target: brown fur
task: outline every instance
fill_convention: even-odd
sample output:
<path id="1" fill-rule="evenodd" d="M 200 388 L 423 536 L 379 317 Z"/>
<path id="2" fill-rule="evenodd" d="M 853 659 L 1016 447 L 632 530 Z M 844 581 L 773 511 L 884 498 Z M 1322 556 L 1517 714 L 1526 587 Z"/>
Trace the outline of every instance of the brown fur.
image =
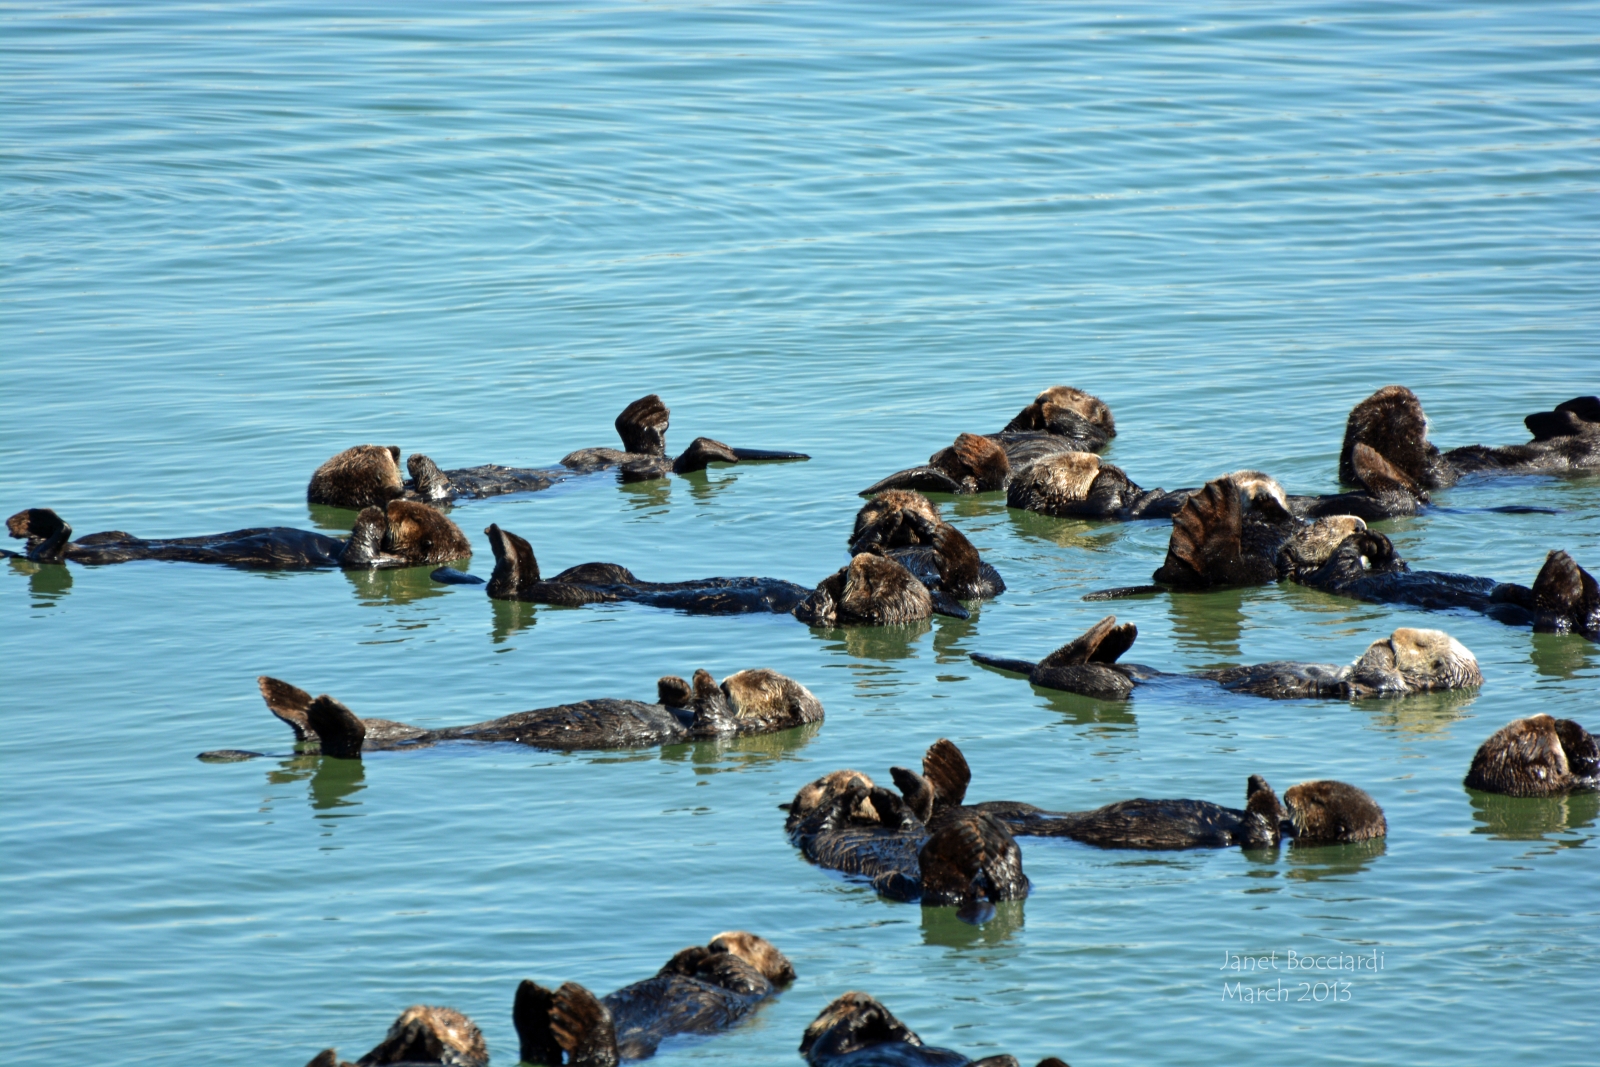
<path id="1" fill-rule="evenodd" d="M 1010 463 L 1003 447 L 991 439 L 968 433 L 960 433 L 952 445 L 933 454 L 929 460 L 929 465 L 938 468 L 957 482 L 966 485 L 970 482 L 970 491 L 980 492 L 1003 489 L 1010 473 Z"/>
<path id="2" fill-rule="evenodd" d="M 918 852 L 922 886 L 922 902 L 926 905 L 951 905 L 970 901 L 978 884 L 977 895 L 986 897 L 993 902 L 1024 898 L 1030 884 L 1023 871 L 1020 850 L 1006 825 L 988 814 L 971 809 L 954 809 L 934 824 L 932 834 Z"/>
<path id="3" fill-rule="evenodd" d="M 693 698 L 693 689 L 689 682 L 679 676 L 663 676 L 658 681 L 658 702 L 669 707 L 681 708 L 690 706 Z"/>
<path id="4" fill-rule="evenodd" d="M 1427 439 L 1427 423 L 1420 401 L 1412 391 L 1402 386 L 1393 385 L 1381 388 L 1353 408 L 1349 414 L 1340 453 L 1339 479 L 1346 484 L 1363 485 L 1355 463 L 1354 450 L 1358 443 L 1366 444 L 1417 487 L 1442 488 L 1452 480 L 1435 447 Z"/>
<path id="5" fill-rule="evenodd" d="M 756 935 L 743 931 L 727 931 L 717 935 L 706 946 L 714 952 L 726 952 L 736 956 L 752 966 L 771 982 L 778 985 L 786 985 L 796 978 L 795 970 L 787 957 L 770 942 Z"/>
<path id="6" fill-rule="evenodd" d="M 819 584 L 815 592 L 796 611 L 796 616 L 810 625 L 837 626 L 857 624 L 882 625 L 917 621 L 931 617 L 933 610 L 932 599 L 926 587 L 908 570 L 895 560 L 869 551 L 854 556 L 849 564 Z"/>
<path id="7" fill-rule="evenodd" d="M 479 1028 L 465 1015 L 451 1008 L 417 1005 L 406 1009 L 396 1020 L 383 1040 L 359 1061 L 361 1067 L 401 1064 L 436 1064 L 442 1067 L 487 1067 L 489 1060 L 487 1045 Z M 328 1056 L 331 1050 L 320 1055 Z"/>
<path id="8" fill-rule="evenodd" d="M 387 528 L 383 541 L 383 549 L 387 554 L 411 561 L 416 565 L 440 564 L 471 555 L 471 546 L 466 536 L 452 520 L 434 508 L 422 502 L 396 499 L 389 502 L 386 509 Z"/>
<path id="9" fill-rule="evenodd" d="M 665 456 L 665 435 L 669 425 L 670 411 L 658 395 L 650 394 L 629 404 L 616 418 L 615 427 L 622 440 L 625 451 L 631 454 Z"/>
<path id="10" fill-rule="evenodd" d="M 1264 778 L 1258 775 L 1251 775 L 1247 781 L 1247 795 L 1246 810 L 1260 816 L 1267 824 L 1270 834 L 1275 836 L 1281 821 L 1287 817 L 1287 813 L 1270 785 Z"/>
<path id="11" fill-rule="evenodd" d="M 1344 515 L 1319 518 L 1309 525 L 1297 529 L 1286 544 L 1284 550 L 1287 557 L 1297 570 L 1311 570 L 1319 567 L 1328 560 L 1348 536 L 1367 529 L 1367 522 L 1355 516 Z"/>
<path id="12" fill-rule="evenodd" d="M 880 493 L 869 500 L 858 510 L 851 539 L 851 545 L 857 545 L 870 530 L 873 542 L 887 549 L 924 543 L 918 529 L 943 524 L 940 508 L 921 493 L 914 490 L 892 489 Z"/>
<path id="13" fill-rule="evenodd" d="M 770 669 L 746 669 L 725 677 L 720 688 L 734 717 L 742 720 L 805 723 L 820 721 L 823 716 L 822 705 L 806 687 L 796 681 Z"/>
<path id="14" fill-rule="evenodd" d="M 1037 665 L 1042 669 L 1095 662 L 1113 663 L 1134 644 L 1137 634 L 1137 628 L 1131 623 L 1117 626 L 1115 616 L 1107 616 L 1081 635 L 1049 654 Z"/>
<path id="15" fill-rule="evenodd" d="M 1073 452 L 1047 456 L 1033 462 L 1017 475 L 1008 490 L 1008 505 L 1049 515 L 1066 516 L 1073 514 L 1076 507 L 1085 502 L 1096 479 L 1101 473 L 1102 461 L 1094 454 Z"/>
<path id="16" fill-rule="evenodd" d="M 1550 796 L 1600 787 L 1600 753 L 1593 736 L 1573 720 L 1557 720 L 1546 713 L 1514 721 L 1492 734 L 1476 751 L 1464 781 L 1466 787 L 1493 793 L 1523 797 Z"/>
<path id="17" fill-rule="evenodd" d="M 960 749 L 950 740 L 942 738 L 930 745 L 922 760 L 922 773 L 934 790 L 936 810 L 962 805 L 971 779 L 971 769 Z"/>
<path id="18" fill-rule="evenodd" d="M 845 794 L 858 787 L 868 793 L 875 787 L 870 777 L 858 771 L 847 769 L 831 772 L 802 787 L 789 806 L 789 820 L 793 821 L 808 814 L 839 796 Z M 877 821 L 874 813 L 871 821 Z"/>
<path id="19" fill-rule="evenodd" d="M 615 1030 L 610 1012 L 595 995 L 578 983 L 566 982 L 554 994 L 550 1008 L 550 1029 L 557 1043 L 568 1054 L 568 1063 L 585 1067 L 614 1067 L 618 1064 Z"/>
<path id="20" fill-rule="evenodd" d="M 1534 629 L 1541 632 L 1578 633 L 1600 641 L 1600 584 L 1566 552 L 1558 550 L 1550 552 L 1535 581 L 1532 591 L 1533 606 L 1536 613 Z"/>
<path id="21" fill-rule="evenodd" d="M 1352 466 L 1356 482 L 1374 496 L 1381 496 L 1394 493 L 1402 493 L 1422 501 L 1428 501 L 1428 494 L 1410 477 L 1387 460 L 1375 450 L 1363 442 L 1357 442 L 1352 448 Z"/>
<path id="22" fill-rule="evenodd" d="M 1298 844 L 1313 845 L 1357 842 L 1386 836 L 1387 826 L 1382 810 L 1372 797 L 1359 788 L 1334 780 L 1317 780 L 1298 784 L 1287 790 L 1283 797 L 1295 830 L 1295 839 Z"/>
<path id="23" fill-rule="evenodd" d="M 1108 436 L 1115 436 L 1116 432 L 1113 418 L 1109 407 L 1097 398 L 1076 388 L 1058 385 L 1049 388 L 1038 394 L 1033 402 L 1021 411 L 1008 428 L 1019 430 L 1045 431 L 1049 429 L 1051 417 L 1057 409 L 1068 411 L 1102 430 Z"/>
<path id="24" fill-rule="evenodd" d="M 340 452 L 321 465 L 313 474 L 307 488 L 307 502 L 357 510 L 370 506 L 382 506 L 405 491 L 399 468 L 399 447 L 393 446 L 359 445 Z"/>
<path id="25" fill-rule="evenodd" d="M 258 687 L 270 711 L 293 730 L 296 741 L 305 741 L 315 736 L 306 715 L 313 699 L 309 693 L 290 684 L 268 676 L 258 676 Z"/>
<path id="26" fill-rule="evenodd" d="M 1360 665 L 1375 659 L 1385 667 L 1391 667 L 1404 678 L 1408 691 L 1419 692 L 1437 689 L 1453 689 L 1482 685 L 1483 678 L 1475 657 L 1457 640 L 1439 629 L 1399 628 L 1388 639 L 1372 643 L 1357 665 L 1359 675 Z"/>

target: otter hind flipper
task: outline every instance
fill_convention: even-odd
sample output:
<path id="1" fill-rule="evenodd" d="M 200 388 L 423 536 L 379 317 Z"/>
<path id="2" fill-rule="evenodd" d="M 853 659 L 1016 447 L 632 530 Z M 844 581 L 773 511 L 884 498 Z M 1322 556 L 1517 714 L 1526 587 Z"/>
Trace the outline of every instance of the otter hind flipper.
<path id="1" fill-rule="evenodd" d="M 1454 482 L 1455 474 L 1441 457 L 1437 448 L 1427 440 L 1427 421 L 1420 401 L 1412 391 L 1402 386 L 1385 386 L 1359 403 L 1350 412 L 1340 452 L 1338 476 L 1342 482 L 1353 485 L 1362 484 L 1356 468 L 1354 453 L 1357 444 L 1366 444 L 1416 484 L 1425 488 L 1445 488 Z"/>
<path id="2" fill-rule="evenodd" d="M 477 585 L 486 584 L 484 578 L 446 566 L 441 566 L 430 572 L 430 580 L 443 584 L 470 585 Z"/>
<path id="3" fill-rule="evenodd" d="M 324 756 L 346 759 L 359 759 L 366 734 L 365 724 L 346 706 L 325 694 L 310 702 L 306 709 L 307 725 L 320 739 L 321 751 Z"/>
<path id="4" fill-rule="evenodd" d="M 507 600 L 528 599 L 532 587 L 540 582 L 538 563 L 530 544 L 521 537 L 492 523 L 486 530 L 495 559 L 495 567 L 488 584 L 487 594 L 490 598 Z"/>
<path id="5" fill-rule="evenodd" d="M 963 491 L 962 485 L 943 470 L 929 465 L 925 465 L 900 471 L 886 477 L 861 491 L 858 496 L 869 497 L 891 489 L 915 490 L 921 492 L 939 492 L 957 494 Z"/>
<path id="6" fill-rule="evenodd" d="M 962 805 L 971 779 L 970 767 L 959 747 L 949 740 L 942 737 L 932 744 L 925 753 L 922 762 L 922 774 L 935 789 L 935 810 Z"/>
<path id="7" fill-rule="evenodd" d="M 1157 584 L 1147 584 L 1138 586 L 1120 587 L 1092 592 L 1084 595 L 1080 598 L 1085 601 L 1101 601 L 1117 599 L 1124 599 L 1140 596 L 1161 593 L 1166 591 L 1166 586 Z"/>
<path id="8" fill-rule="evenodd" d="M 941 589 L 954 597 L 971 598 L 981 595 L 981 558 L 975 546 L 955 527 L 941 523 L 929 532 L 929 538 L 935 550 L 935 563 L 938 569 Z"/>
<path id="9" fill-rule="evenodd" d="M 1574 398 L 1556 406 L 1552 411 L 1534 413 L 1525 417 L 1524 424 L 1536 442 L 1581 433 L 1595 432 L 1600 426 L 1600 397 L 1582 396 Z"/>
<path id="10" fill-rule="evenodd" d="M 987 814 L 966 809 L 943 823 L 922 846 L 918 853 L 922 885 L 922 901 L 925 905 L 971 907 L 982 901 L 993 903 L 1026 897 L 1030 884 L 1023 871 L 1020 849 L 1004 824 Z"/>
<path id="11" fill-rule="evenodd" d="M 520 1059 L 524 1064 L 559 1065 L 562 1060 L 562 1049 L 553 1032 L 551 1016 L 555 992 L 530 980 L 523 980 L 516 990 L 513 1009 L 513 1022 L 519 1038 Z"/>
<path id="12" fill-rule="evenodd" d="M 309 693 L 280 680 L 267 676 L 259 676 L 258 687 L 270 711 L 293 730 L 296 741 L 304 741 L 316 736 L 309 723 L 307 712 L 314 699 Z"/>
<path id="13" fill-rule="evenodd" d="M 613 1019 L 607 1007 L 586 988 L 574 982 L 566 982 L 552 996 L 549 1010 L 550 1030 L 556 1042 L 567 1054 L 569 1067 L 617 1067 L 620 1061 Z"/>
<path id="14" fill-rule="evenodd" d="M 614 424 L 626 452 L 634 454 L 660 456 L 665 456 L 665 435 L 669 425 L 670 411 L 658 395 L 650 394 L 629 404 L 617 417 Z"/>
<path id="15" fill-rule="evenodd" d="M 1368 445 L 1358 442 L 1353 446 L 1351 460 L 1356 481 L 1374 497 L 1391 499 L 1398 498 L 1426 503 L 1429 499 L 1428 493 L 1409 476 Z"/>
<path id="16" fill-rule="evenodd" d="M 970 619 L 970 612 L 953 597 L 941 590 L 930 590 L 929 594 L 933 613 L 962 620 Z"/>
<path id="17" fill-rule="evenodd" d="M 1226 574 L 1241 556 L 1242 508 L 1238 486 L 1231 478 L 1220 478 L 1209 482 L 1189 498 L 1174 516 L 1166 560 L 1153 576 L 1155 581 L 1178 586 L 1203 587 L 1226 580 Z"/>
<path id="18" fill-rule="evenodd" d="M 1094 662 L 1112 664 L 1134 644 L 1138 632 L 1133 623 L 1117 625 L 1115 615 L 1104 617 L 1081 635 L 1052 652 L 1038 663 L 1038 668 L 1043 669 Z"/>
<path id="19" fill-rule="evenodd" d="M 697 437 L 692 441 L 690 446 L 672 464 L 672 471 L 679 475 L 704 470 L 711 462 L 735 463 L 739 462 L 739 456 L 727 445 L 709 438 Z"/>
<path id="20" fill-rule="evenodd" d="M 1600 584 L 1565 551 L 1556 550 L 1549 553 L 1534 583 L 1532 590 L 1533 609 L 1535 613 L 1534 631 L 1553 633 L 1579 633 L 1593 640 L 1600 640 Z"/>

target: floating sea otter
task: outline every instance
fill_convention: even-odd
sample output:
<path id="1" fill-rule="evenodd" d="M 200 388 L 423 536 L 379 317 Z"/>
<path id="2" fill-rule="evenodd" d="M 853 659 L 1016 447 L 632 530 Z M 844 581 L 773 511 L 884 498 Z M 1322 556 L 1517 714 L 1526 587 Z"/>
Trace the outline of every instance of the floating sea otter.
<path id="1" fill-rule="evenodd" d="M 961 532 L 943 521 L 938 505 L 916 491 L 894 489 L 876 495 L 858 510 L 849 548 L 852 556 L 876 548 L 912 572 L 932 591 L 943 592 L 958 600 L 989 599 L 1005 591 L 1004 581 L 992 566 L 982 561 L 976 549 Z"/>
<path id="2" fill-rule="evenodd" d="M 1282 805 L 1266 780 L 1254 774 L 1248 778 L 1245 809 L 1235 809 L 1200 800 L 1140 799 L 1117 802 L 1086 812 L 1054 812 L 1016 801 L 988 801 L 964 807 L 1005 823 L 1016 836 L 1065 837 L 1102 848 L 1165 850 L 1214 847 L 1269 848 L 1288 837 L 1301 846 L 1359 842 L 1386 836 L 1386 822 L 1380 807 L 1366 792 L 1342 782 L 1323 780 L 1300 783 L 1286 791 Z M 945 807 L 962 805 L 971 779 L 970 767 L 957 746 L 942 738 L 924 754 L 922 775 L 898 767 L 892 771 L 910 806 L 932 810 L 934 819 Z"/>
<path id="3" fill-rule="evenodd" d="M 436 1065 L 440 1067 L 487 1067 L 489 1060 L 487 1045 L 479 1028 L 465 1015 L 451 1008 L 417 1005 L 408 1008 L 398 1017 L 383 1040 L 353 1065 L 340 1059 L 334 1049 L 326 1049 L 310 1060 L 306 1067 L 375 1067 L 381 1065 Z"/>
<path id="4" fill-rule="evenodd" d="M 72 529 L 53 510 L 36 508 L 17 513 L 6 521 L 10 536 L 26 540 L 25 559 L 46 563 L 74 562 L 97 565 L 152 559 L 224 565 L 248 569 L 279 570 L 338 566 L 351 570 L 435 565 L 470 556 L 472 547 L 460 529 L 447 517 L 424 503 L 395 499 L 384 505 L 363 508 L 348 539 L 285 527 L 253 528 L 193 537 L 146 540 L 121 531 L 102 532 L 72 541 Z M 0 556 L 20 555 L 0 550 Z"/>
<path id="5" fill-rule="evenodd" d="M 823 720 L 823 706 L 803 685 L 772 670 L 757 669 L 735 672 L 718 685 L 707 671 L 696 670 L 692 683 L 671 675 L 658 680 L 658 703 L 604 698 L 522 712 L 471 725 L 432 730 L 380 718 L 361 719 L 342 703 L 325 694 L 314 698 L 306 691 L 265 675 L 257 681 L 269 710 L 292 728 L 297 742 L 314 742 L 324 756 L 358 760 L 364 752 L 428 747 L 443 742 L 511 742 L 549 750 L 640 748 L 706 738 L 769 733 Z M 264 754 L 233 749 L 201 753 L 199 758 L 210 761 L 247 759 Z"/>
<path id="6" fill-rule="evenodd" d="M 542 490 L 573 475 L 618 467 L 623 481 L 644 480 L 705 469 L 711 462 L 736 463 L 741 461 L 804 460 L 811 457 L 797 452 L 734 448 L 708 438 L 697 438 L 675 461 L 664 453 L 670 411 L 656 394 L 651 394 L 629 404 L 614 422 L 625 448 L 587 448 L 566 455 L 557 468 L 514 468 L 494 464 L 443 471 L 428 457 L 416 452 L 406 460 L 410 481 L 403 481 L 399 472 L 400 450 L 397 446 L 359 445 L 336 454 L 315 471 L 306 490 L 308 503 L 350 508 L 381 505 L 394 498 L 408 497 L 438 504 L 510 493 Z"/>
<path id="7" fill-rule="evenodd" d="M 1309 698 L 1365 699 L 1480 686 L 1484 682 L 1473 654 L 1444 631 L 1406 628 L 1396 629 L 1389 638 L 1373 642 L 1362 656 L 1348 666 L 1283 661 L 1174 675 L 1136 664 L 1116 662 L 1133 644 L 1138 632 L 1132 623 L 1117 625 L 1115 616 L 1108 616 L 1080 636 L 1036 663 L 973 652 L 969 657 L 978 664 L 1027 675 L 1032 684 L 1107 699 L 1125 699 L 1137 684 L 1156 678 L 1188 677 L 1217 682 L 1226 690 L 1278 699 Z"/>
<path id="8" fill-rule="evenodd" d="M 835 771 L 803 787 L 787 807 L 786 831 L 792 844 L 817 865 L 867 879 L 878 893 L 895 900 L 961 908 L 959 918 L 978 923 L 993 915 L 995 902 L 1024 899 L 1031 886 L 1022 868 L 1020 851 L 1003 823 L 984 813 L 947 803 L 935 811 L 931 803 L 913 807 L 910 797 L 876 786 L 866 775 L 852 770 Z M 901 769 L 894 769 L 895 781 L 901 782 Z"/>
<path id="9" fill-rule="evenodd" d="M 1011 1055 L 991 1055 L 975 1061 L 951 1050 L 927 1045 L 878 1001 L 866 993 L 851 991 L 844 994 L 829 1004 L 805 1030 L 799 1051 L 810 1067 L 1019 1067 L 1019 1061 Z M 1036 1067 L 1069 1067 L 1054 1056 L 1040 1061 Z"/>
<path id="10" fill-rule="evenodd" d="M 909 489 L 964 494 L 1004 490 L 1013 475 L 1042 457 L 1063 453 L 1084 453 L 1101 451 L 1116 433 L 1110 409 L 1097 398 L 1069 386 L 1054 386 L 1041 393 L 999 433 L 981 436 L 962 432 L 953 444 L 933 454 L 925 465 L 894 473 L 861 492 L 861 496 L 871 496 L 889 489 Z"/>
<path id="11" fill-rule="evenodd" d="M 662 583 L 641 581 L 622 565 L 607 563 L 588 563 L 569 568 L 545 581 L 530 544 L 519 536 L 492 524 L 486 530 L 497 563 L 486 588 L 489 598 L 571 606 L 606 602 L 629 601 L 698 614 L 791 613 L 812 591 L 793 582 L 759 577 L 714 578 Z M 433 575 L 440 581 L 479 581 L 449 570 Z"/>
<path id="12" fill-rule="evenodd" d="M 1516 797 L 1539 797 L 1600 790 L 1600 748 L 1591 734 L 1577 722 L 1542 714 L 1511 722 L 1489 737 L 1477 750 L 1463 784 L 1469 788 Z"/>
<path id="13" fill-rule="evenodd" d="M 622 1061 L 650 1058 L 664 1039 L 685 1034 L 710 1035 L 734 1026 L 796 978 L 792 965 L 772 943 L 742 930 L 718 934 L 708 945 L 686 948 L 672 957 L 656 975 L 599 998 L 580 984 L 567 982 L 554 991 L 525 979 L 516 992 L 513 1017 L 519 1037 L 522 1063 L 614 1067 Z"/>
<path id="14" fill-rule="evenodd" d="M 1172 589 L 1189 590 L 1268 583 L 1284 579 L 1357 600 L 1405 604 L 1429 610 L 1464 608 L 1484 613 L 1508 625 L 1530 625 L 1539 632 L 1576 633 L 1600 641 L 1600 590 L 1593 577 L 1562 551 L 1550 552 L 1532 587 L 1447 572 L 1411 570 L 1385 535 L 1371 530 L 1356 516 L 1331 516 L 1307 523 L 1286 513 L 1277 484 L 1255 472 L 1242 472 L 1213 480 L 1187 500 L 1175 516 L 1166 559 L 1153 576 L 1158 584 L 1107 590 L 1086 595 L 1085 600 L 1103 600 Z"/>

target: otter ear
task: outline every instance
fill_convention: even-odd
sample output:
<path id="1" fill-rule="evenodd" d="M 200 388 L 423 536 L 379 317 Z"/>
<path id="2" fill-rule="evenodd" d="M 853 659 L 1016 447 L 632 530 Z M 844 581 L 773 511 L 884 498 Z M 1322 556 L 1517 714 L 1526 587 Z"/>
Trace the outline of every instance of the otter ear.
<path id="1" fill-rule="evenodd" d="M 625 452 L 648 455 L 665 455 L 665 434 L 668 428 L 670 412 L 657 394 L 650 394 L 631 403 L 620 413 L 615 421 L 615 428 L 622 440 Z"/>
<path id="2" fill-rule="evenodd" d="M 562 1050 L 551 1029 L 551 1011 L 555 992 L 530 980 L 523 980 L 518 987 L 514 998 L 513 1021 L 519 1038 L 521 1062 L 558 1067 L 562 1059 Z"/>
<path id="3" fill-rule="evenodd" d="M 923 775 L 934 787 L 936 809 L 958 806 L 962 803 L 971 780 L 970 768 L 961 750 L 950 740 L 942 738 L 932 744 L 924 755 L 922 763 Z"/>
<path id="4" fill-rule="evenodd" d="M 1190 496 L 1174 516 L 1167 559 L 1156 575 L 1157 580 L 1182 585 L 1209 585 L 1222 569 L 1239 558 L 1241 552 L 1242 510 L 1238 487 L 1231 479 L 1221 478 L 1210 482 Z"/>
<path id="5" fill-rule="evenodd" d="M 612 1017 L 605 1005 L 588 990 L 577 983 L 566 982 L 553 995 L 550 1012 L 551 1030 L 558 1044 L 568 1055 L 568 1064 L 572 1067 L 616 1067 L 620 1062 Z"/>
<path id="6" fill-rule="evenodd" d="M 1352 464 L 1356 482 L 1374 496 L 1397 493 L 1402 493 L 1421 501 L 1428 501 L 1428 494 L 1417 483 L 1389 462 L 1374 449 L 1363 443 L 1356 443 L 1352 451 Z"/>
<path id="7" fill-rule="evenodd" d="M 304 741 L 315 734 L 310 727 L 307 712 L 312 702 L 312 697 L 308 692 L 268 676 L 259 676 L 258 687 L 270 711 L 291 728 L 297 741 Z"/>
<path id="8" fill-rule="evenodd" d="M 364 724 L 348 707 L 326 695 L 321 695 L 311 702 L 306 709 L 307 724 L 319 737 L 322 755 L 344 759 L 360 759 L 362 746 L 366 731 Z"/>

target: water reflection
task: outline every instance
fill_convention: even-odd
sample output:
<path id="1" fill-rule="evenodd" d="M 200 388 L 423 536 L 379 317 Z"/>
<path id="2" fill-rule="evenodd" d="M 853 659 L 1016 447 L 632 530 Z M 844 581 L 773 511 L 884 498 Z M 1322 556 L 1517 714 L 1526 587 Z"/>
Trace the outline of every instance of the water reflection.
<path id="1" fill-rule="evenodd" d="M 975 925 L 958 917 L 958 909 L 951 907 L 921 907 L 921 929 L 924 944 L 955 949 L 998 946 L 1007 940 L 1024 925 L 1024 900 L 1004 901 L 994 905 L 994 915 L 980 925 Z"/>
<path id="2" fill-rule="evenodd" d="M 740 770 L 748 766 L 776 762 L 791 756 L 811 741 L 824 724 L 817 722 L 778 732 L 706 740 L 662 747 L 659 758 L 665 762 L 688 763 L 694 766 L 697 772 L 706 774 Z"/>
<path id="3" fill-rule="evenodd" d="M 1386 852 L 1386 838 L 1379 838 L 1360 842 L 1347 844 L 1304 846 L 1293 844 L 1287 851 L 1288 869 L 1284 876 L 1297 881 L 1315 881 L 1325 878 L 1355 874 L 1365 870 L 1368 864 Z"/>
<path id="4" fill-rule="evenodd" d="M 365 767 L 361 760 L 326 758 L 320 755 L 310 754 L 291 757 L 281 762 L 276 769 L 268 771 L 267 780 L 270 784 L 279 785 L 308 780 L 308 799 L 317 819 L 329 820 L 353 817 L 358 812 L 339 812 L 337 809 L 359 807 L 361 802 L 347 799 L 366 787 L 364 776 Z"/>
<path id="5" fill-rule="evenodd" d="M 671 489 L 671 479 L 666 477 L 638 482 L 621 482 L 619 473 L 619 488 L 628 506 L 631 510 L 655 513 L 665 510 L 670 503 Z"/>
<path id="6" fill-rule="evenodd" d="M 345 535 L 351 531 L 359 514 L 358 510 L 341 508 L 324 505 L 307 505 L 308 517 L 313 529 Z"/>
<path id="7" fill-rule="evenodd" d="M 1432 734 L 1445 733 L 1451 725 L 1467 717 L 1463 712 L 1479 697 L 1478 689 L 1466 689 L 1429 692 L 1389 698 L 1375 698 L 1357 702 L 1357 706 L 1369 714 L 1373 726 L 1384 731 L 1417 734 Z"/>
<path id="8" fill-rule="evenodd" d="M 353 587 L 356 596 L 363 605 L 372 606 L 402 605 L 420 600 L 444 595 L 452 590 L 451 586 L 433 581 L 430 576 L 433 566 L 366 570 L 346 570 L 342 572 Z M 464 569 L 470 564 L 466 558 L 449 562 L 448 566 Z"/>
<path id="9" fill-rule="evenodd" d="M 1125 535 L 1124 524 L 1072 519 L 1055 518 L 1024 510 L 1012 508 L 1007 511 L 1008 521 L 1016 535 L 1027 540 L 1041 541 L 1062 547 L 1081 549 L 1092 552 L 1106 552 Z"/>
<path id="10" fill-rule="evenodd" d="M 726 487 L 734 483 L 737 479 L 731 476 L 713 479 L 708 476 L 712 469 L 726 469 L 731 465 L 725 464 L 718 464 L 705 470 L 692 472 L 677 477 L 686 483 L 691 499 L 697 503 L 709 502 Z"/>
<path id="11" fill-rule="evenodd" d="M 1531 637 L 1530 659 L 1537 673 L 1549 677 L 1570 679 L 1585 671 L 1600 667 L 1600 645 L 1579 636 L 1533 633 Z"/>
<path id="12" fill-rule="evenodd" d="M 1474 822 L 1473 833 L 1488 835 L 1500 840 L 1542 840 L 1546 834 L 1572 832 L 1592 826 L 1600 815 L 1600 793 L 1581 793 L 1558 797 L 1536 798 L 1519 798 L 1481 792 L 1468 789 Z M 1577 845 L 1592 839 L 1593 835 L 1585 835 L 1578 840 L 1566 843 Z"/>
<path id="13" fill-rule="evenodd" d="M 1240 638 L 1246 617 L 1242 606 L 1256 591 L 1243 588 L 1225 588 L 1201 593 L 1173 593 L 1168 596 L 1168 610 L 1177 647 L 1184 651 L 1197 650 L 1211 657 L 1211 662 L 1200 663 L 1199 669 L 1215 669 L 1239 664 L 1241 656 Z"/>
<path id="14" fill-rule="evenodd" d="M 936 662 L 945 663 L 957 662 L 966 665 L 972 664 L 964 647 L 965 640 L 975 632 L 979 616 L 978 605 L 974 603 L 969 605 L 972 610 L 971 618 L 964 620 L 942 616 L 938 618 L 932 644 Z"/>
<path id="15" fill-rule="evenodd" d="M 54 606 L 55 602 L 64 598 L 72 587 L 73 578 L 67 564 L 40 564 L 13 556 L 9 561 L 13 570 L 28 577 L 30 593 L 33 598 L 32 608 L 45 608 Z"/>
<path id="16" fill-rule="evenodd" d="M 828 651 L 843 652 L 855 658 L 885 661 L 914 658 L 913 644 L 934 628 L 931 620 L 920 620 L 916 622 L 889 626 L 858 626 L 827 629 L 812 627 L 811 634 L 824 642 Z"/>
<path id="17" fill-rule="evenodd" d="M 1006 495 L 1002 492 L 980 494 L 942 495 L 939 498 L 947 515 L 965 519 L 1005 516 L 1010 510 L 1006 503 Z"/>
<path id="18" fill-rule="evenodd" d="M 1034 693 L 1041 698 L 1045 707 L 1063 717 L 1072 724 L 1078 726 L 1107 726 L 1137 728 L 1137 722 L 1131 701 L 1109 701 L 1039 686 L 1032 686 Z"/>
<path id="19" fill-rule="evenodd" d="M 533 627 L 537 621 L 537 606 L 530 602 L 489 599 L 492 615 L 491 636 L 493 644 L 503 643 L 512 636 L 523 630 Z"/>

